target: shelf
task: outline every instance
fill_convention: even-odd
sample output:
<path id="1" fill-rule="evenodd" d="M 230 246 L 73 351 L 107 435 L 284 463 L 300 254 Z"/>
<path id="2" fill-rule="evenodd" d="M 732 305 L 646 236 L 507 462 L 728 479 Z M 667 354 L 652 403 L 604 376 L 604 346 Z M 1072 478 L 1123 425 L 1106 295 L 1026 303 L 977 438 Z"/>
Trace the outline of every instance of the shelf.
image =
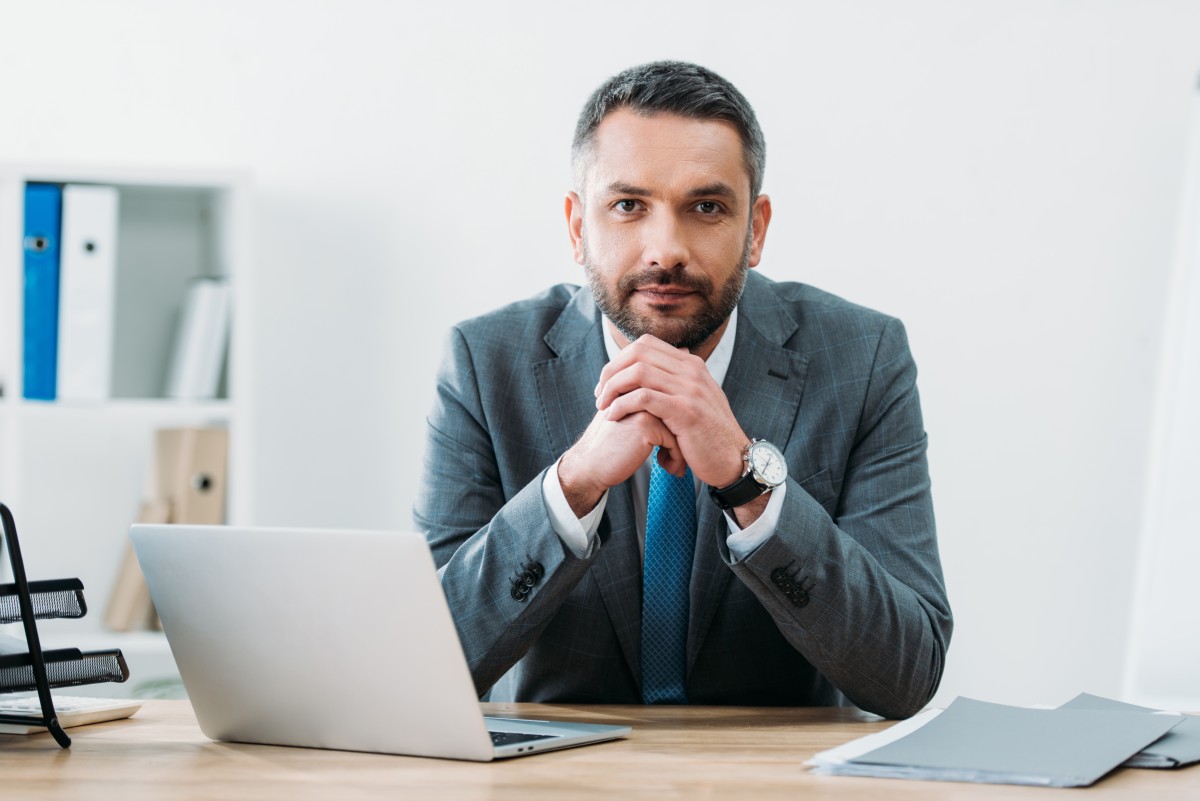
<path id="1" fill-rule="evenodd" d="M 253 374 L 247 337 L 251 326 L 248 174 L 231 170 L 178 170 L 107 165 L 0 163 L 0 429 L 0 498 L 21 519 L 25 562 L 35 576 L 73 575 L 85 585 L 94 614 L 75 620 L 42 620 L 38 625 L 44 649 L 121 650 L 132 675 L 128 683 L 91 685 L 79 694 L 109 696 L 181 692 L 178 672 L 162 632 L 117 633 L 102 629 L 103 617 L 128 549 L 128 529 L 153 490 L 156 432 L 165 429 L 217 426 L 229 434 L 227 518 L 236 523 L 249 520 L 250 447 L 245 425 L 250 418 L 245 378 Z M 111 379 L 107 399 L 93 403 L 29 401 L 23 398 L 24 220 L 25 187 L 27 183 L 88 184 L 114 187 L 118 195 Z M 230 288 L 232 301 L 226 357 L 215 400 L 181 401 L 165 397 L 182 313 L 195 280 L 220 277 Z M 0 583 L 9 571 L 0 567 Z"/>
<path id="2" fill-rule="evenodd" d="M 12 398 L 0 399 L 0 415 L 13 415 L 19 419 L 36 420 L 44 419 L 57 420 L 68 418 L 86 421 L 102 422 L 107 418 L 140 419 L 169 422 L 180 419 L 204 418 L 216 421 L 228 421 L 233 415 L 233 404 L 226 400 L 200 401 L 180 401 L 168 399 L 116 399 L 98 403 L 67 402 L 61 401 L 43 402 Z"/>
<path id="3" fill-rule="evenodd" d="M 42 653 L 50 688 L 76 687 L 107 682 L 123 683 L 129 678 L 129 672 L 125 659 L 119 650 L 108 650 L 96 652 L 84 652 L 77 648 L 43 649 Z M 0 692 L 25 692 L 37 689 L 32 660 L 29 654 L 12 654 L 0 656 Z"/>
<path id="4" fill-rule="evenodd" d="M 145 187 L 177 190 L 181 188 L 214 191 L 224 191 L 243 182 L 246 177 L 244 172 L 233 170 L 189 169 L 166 169 L 116 165 L 109 167 L 97 167 L 89 165 L 53 164 L 0 161 L 0 172 L 19 176 L 23 181 L 59 183 L 90 183 L 112 185 L 120 187 Z"/>
<path id="5" fill-rule="evenodd" d="M 22 397 L 21 332 L 24 243 L 21 234 L 26 183 L 100 184 L 113 187 L 118 194 L 111 378 L 112 399 L 160 398 L 164 393 L 181 312 L 191 282 L 198 277 L 222 277 L 231 283 L 235 299 L 243 296 L 238 266 L 246 257 L 240 218 L 244 213 L 244 177 L 234 173 L 165 172 L 137 170 L 75 170 L 58 167 L 19 167 L 0 165 L 0 380 L 4 385 L 3 403 Z M 232 321 L 228 366 L 217 396 L 232 397 L 235 380 L 232 374 L 238 322 Z"/>
<path id="6" fill-rule="evenodd" d="M 83 593 L 83 585 L 77 578 L 53 580 L 29 581 L 28 586 L 34 617 L 39 620 L 80 618 L 86 614 L 87 608 Z M 21 621 L 18 590 L 17 584 L 2 584 L 0 588 L 0 623 L 9 624 Z"/>
<path id="7" fill-rule="evenodd" d="M 177 667 L 165 635 L 160 631 L 111 632 L 103 631 L 78 632 L 64 626 L 51 628 L 39 623 L 43 645 L 47 648 L 77 647 L 85 651 L 119 649 L 125 658 L 129 671 L 129 680 L 123 683 L 109 683 L 90 685 L 70 694 L 95 697 L 130 698 L 186 698 Z"/>
<path id="8" fill-rule="evenodd" d="M 228 429 L 230 442 L 226 506 L 229 522 L 248 522 L 252 492 L 246 424 L 250 417 L 245 377 L 251 374 L 247 337 L 250 326 L 249 176 L 243 171 L 144 168 L 126 166 L 0 162 L 0 453 L 0 500 L 15 510 L 27 532 L 25 556 L 37 575 L 75 575 L 83 581 L 95 611 L 105 610 L 128 545 L 128 530 L 148 496 L 156 430 L 210 426 Z M 114 187 L 119 195 L 111 398 L 93 403 L 28 401 L 23 396 L 24 197 L 26 183 L 93 184 Z M 215 400 L 181 401 L 165 397 L 179 319 L 193 280 L 216 276 L 228 282 L 233 298 L 224 373 Z M 81 620 L 73 635 L 55 641 L 58 647 L 72 646 L 84 631 L 102 648 L 125 637 L 101 631 L 99 615 Z M 169 652 L 159 634 L 152 649 L 170 665 Z M 6 581 L 8 571 L 0 564 L 0 582 Z"/>

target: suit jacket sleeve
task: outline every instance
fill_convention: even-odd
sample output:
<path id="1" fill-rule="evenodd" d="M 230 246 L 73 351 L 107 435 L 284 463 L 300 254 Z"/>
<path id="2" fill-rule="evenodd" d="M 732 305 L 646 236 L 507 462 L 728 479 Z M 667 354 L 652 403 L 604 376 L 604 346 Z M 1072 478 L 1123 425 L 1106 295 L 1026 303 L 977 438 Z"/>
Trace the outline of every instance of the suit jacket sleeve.
<path id="1" fill-rule="evenodd" d="M 428 419 L 425 464 L 414 512 L 414 523 L 426 533 L 478 692 L 482 695 L 525 654 L 595 558 L 598 542 L 586 558 L 575 557 L 552 529 L 541 488 L 543 474 L 554 458 L 526 470 L 530 474 L 520 486 L 508 486 L 511 476 L 501 474 L 468 341 L 457 327 L 452 331 L 439 372 L 435 405 Z M 527 573 L 535 581 L 522 599 L 513 590 Z M 530 466 L 538 462 L 535 455 L 525 460 Z"/>
<path id="2" fill-rule="evenodd" d="M 880 334 L 854 439 L 844 464 L 832 465 L 814 476 L 790 476 L 780 520 L 774 534 L 745 559 L 734 563 L 723 541 L 718 542 L 724 560 L 768 610 L 785 639 L 859 707 L 890 717 L 907 717 L 922 708 L 934 694 L 941 677 L 952 625 L 938 554 L 926 456 L 926 442 L 916 385 L 916 370 L 901 323 L 890 318 Z M 787 445 L 789 464 L 797 463 L 811 442 L 793 441 Z"/>

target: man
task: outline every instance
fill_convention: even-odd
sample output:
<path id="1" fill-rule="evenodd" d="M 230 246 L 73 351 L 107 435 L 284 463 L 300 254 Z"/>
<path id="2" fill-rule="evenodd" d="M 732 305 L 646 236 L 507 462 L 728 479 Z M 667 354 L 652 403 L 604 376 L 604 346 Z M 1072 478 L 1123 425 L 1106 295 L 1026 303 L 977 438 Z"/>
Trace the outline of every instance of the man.
<path id="1" fill-rule="evenodd" d="M 575 260 L 584 266 L 588 288 L 561 285 L 452 329 L 429 426 L 426 465 L 413 519 L 426 531 L 478 690 L 486 693 L 503 675 L 515 700 L 554 702 L 827 705 L 848 700 L 881 716 L 906 717 L 923 708 L 938 687 L 952 627 L 937 550 L 915 369 L 900 322 L 801 284 L 772 282 L 749 270 L 758 265 L 771 215 L 770 199 L 760 193 L 766 148 L 751 107 L 731 83 L 696 65 L 660 61 L 625 71 L 598 88 L 581 113 L 573 149 L 576 189 L 566 197 L 565 212 Z"/>

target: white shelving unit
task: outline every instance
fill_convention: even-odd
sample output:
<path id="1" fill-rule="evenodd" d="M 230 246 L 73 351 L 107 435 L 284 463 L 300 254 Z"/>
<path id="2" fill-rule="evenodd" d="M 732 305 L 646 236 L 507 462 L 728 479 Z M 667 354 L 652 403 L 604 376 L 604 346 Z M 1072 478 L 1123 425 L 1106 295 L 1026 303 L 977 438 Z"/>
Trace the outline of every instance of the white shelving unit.
<path id="1" fill-rule="evenodd" d="M 128 541 L 127 532 L 146 493 L 154 430 L 167 427 L 222 424 L 230 429 L 228 520 L 233 524 L 250 522 L 249 440 L 245 433 L 250 399 L 245 378 L 249 373 L 247 178 L 235 172 L 160 171 L 0 163 L 0 443 L 0 498 L 14 512 L 30 578 L 78 577 L 83 581 L 90 614 L 78 621 L 48 621 L 39 625 L 45 647 L 123 648 L 130 664 L 131 678 L 127 684 L 86 687 L 88 693 L 138 694 L 140 688 L 169 684 L 177 675 L 162 633 L 117 633 L 104 630 L 101 621 Z M 23 236 L 24 187 L 31 182 L 114 186 L 119 194 L 116 296 L 112 399 L 99 403 L 31 402 L 22 398 Z M 196 276 L 224 276 L 232 286 L 233 306 L 227 364 L 219 399 L 206 402 L 182 402 L 163 397 L 176 326 L 189 281 Z"/>

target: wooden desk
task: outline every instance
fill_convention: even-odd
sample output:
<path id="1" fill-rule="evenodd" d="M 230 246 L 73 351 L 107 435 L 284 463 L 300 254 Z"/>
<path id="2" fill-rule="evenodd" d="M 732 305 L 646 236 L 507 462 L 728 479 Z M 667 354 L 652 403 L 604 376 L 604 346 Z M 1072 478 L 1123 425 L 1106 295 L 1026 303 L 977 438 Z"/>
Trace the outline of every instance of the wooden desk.
<path id="1" fill-rule="evenodd" d="M 61 752 L 49 736 L 0 735 L 0 797 L 36 801 L 47 799 L 136 801 L 140 799 L 424 799 L 539 801 L 543 799 L 764 799 L 1055 799 L 1079 798 L 1078 792 L 1050 789 L 814 776 L 801 763 L 814 753 L 887 726 L 878 718 L 846 709 L 800 709 L 593 707 L 485 704 L 488 714 L 632 723 L 634 734 L 625 740 L 485 764 L 393 756 L 212 742 L 201 734 L 187 701 L 151 701 L 131 720 L 70 729 L 74 747 Z M 1087 799 L 1200 799 L 1200 767 L 1176 771 L 1121 770 L 1085 791 Z"/>

